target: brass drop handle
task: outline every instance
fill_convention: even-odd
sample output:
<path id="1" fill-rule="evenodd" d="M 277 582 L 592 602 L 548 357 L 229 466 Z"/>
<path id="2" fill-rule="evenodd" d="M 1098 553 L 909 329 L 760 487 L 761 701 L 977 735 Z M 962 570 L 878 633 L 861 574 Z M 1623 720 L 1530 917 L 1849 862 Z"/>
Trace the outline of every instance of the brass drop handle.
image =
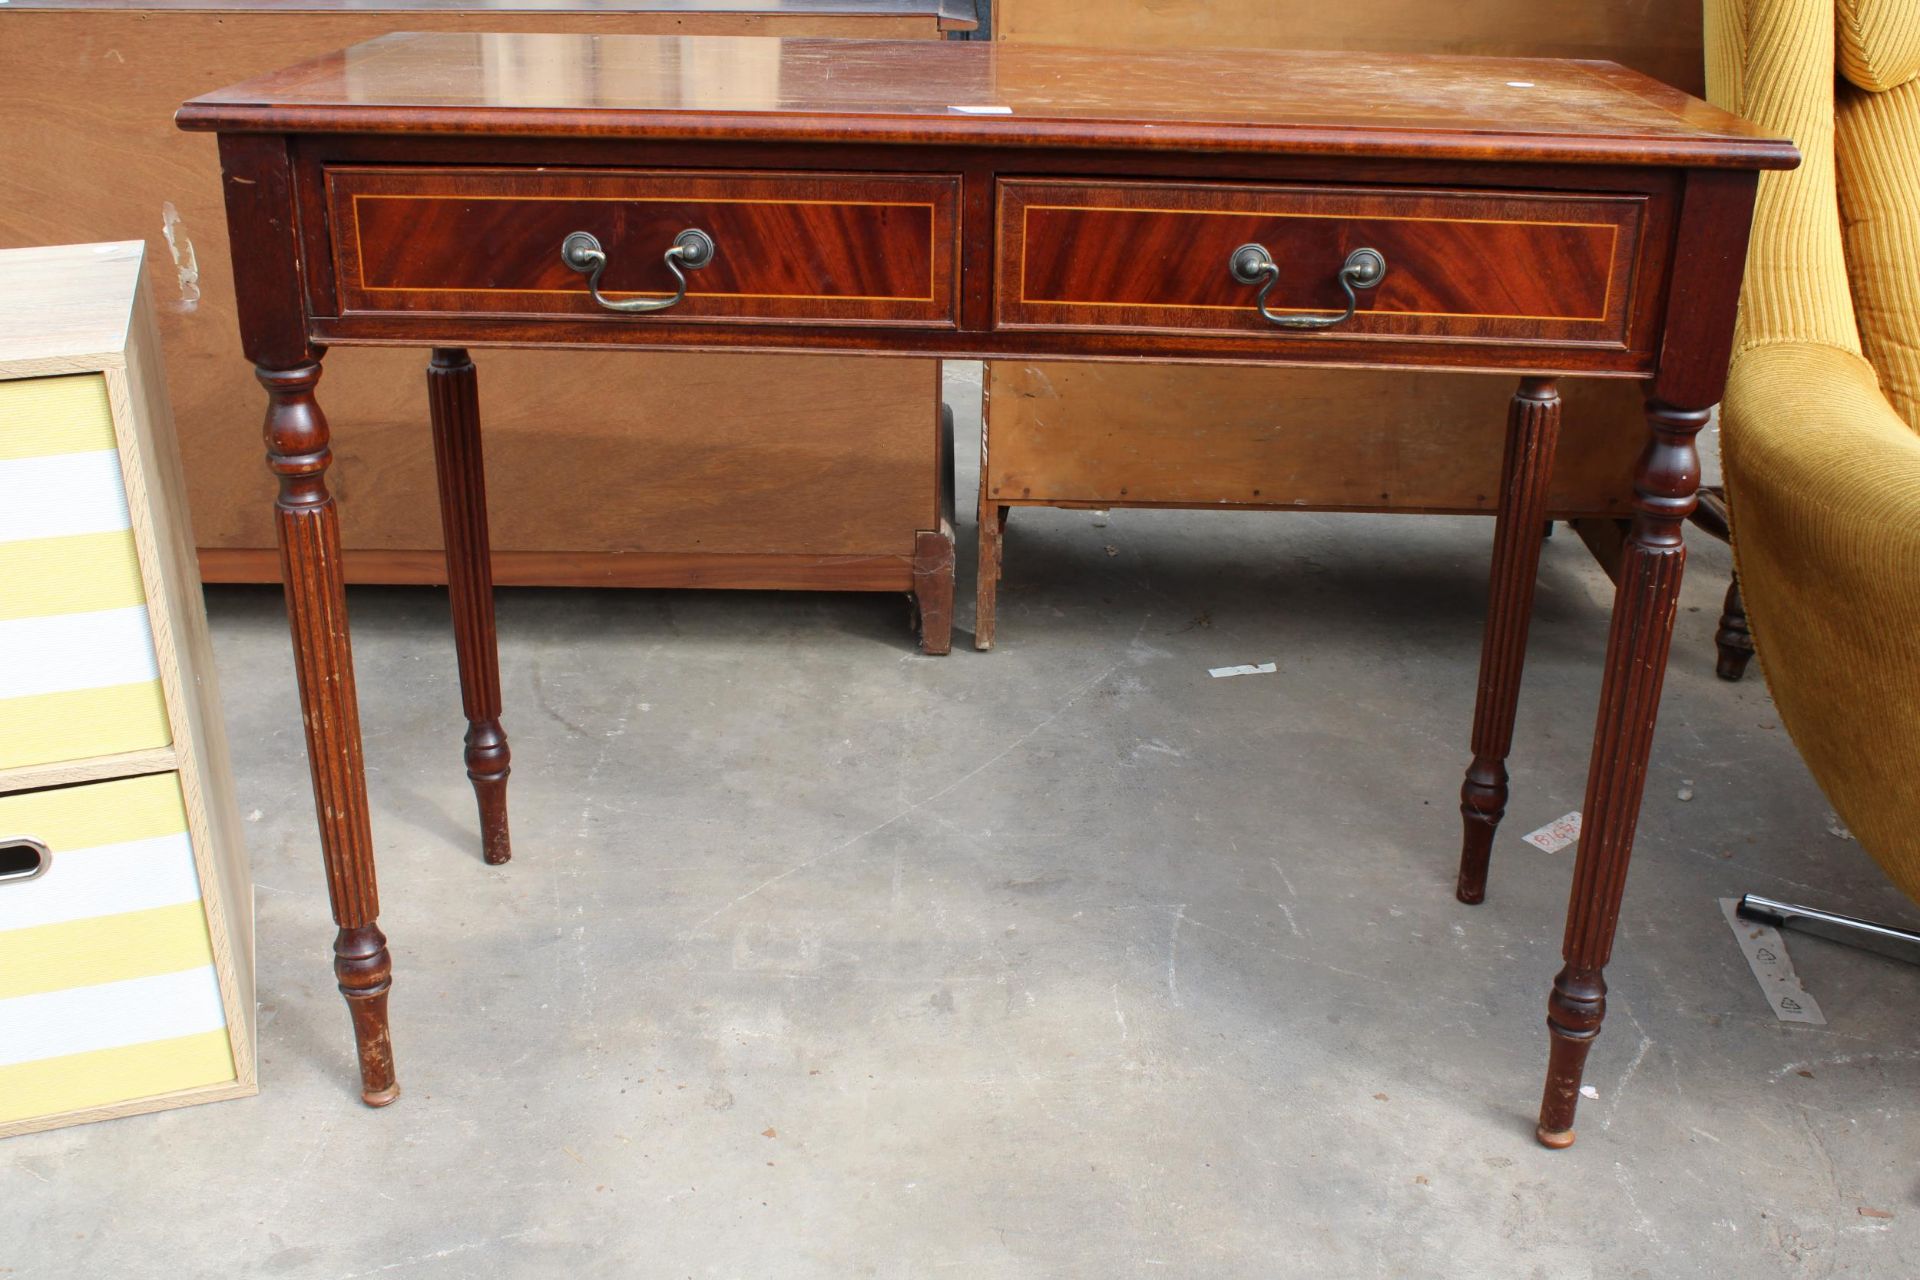
<path id="1" fill-rule="evenodd" d="M 1356 289 L 1372 289 L 1386 277 L 1387 265 L 1383 255 L 1370 247 L 1352 250 L 1337 277 L 1348 297 L 1345 312 L 1337 316 L 1295 315 L 1277 315 L 1268 309 L 1266 299 L 1279 277 L 1279 268 L 1265 246 L 1253 242 L 1235 249 L 1230 259 L 1230 272 L 1236 281 L 1245 284 L 1263 283 L 1256 298 L 1256 305 L 1261 315 L 1275 326 L 1292 329 L 1327 329 L 1343 324 L 1355 315 L 1357 304 Z"/>
<path id="2" fill-rule="evenodd" d="M 607 255 L 595 236 L 585 231 L 575 231 L 565 237 L 560 252 L 564 264 L 574 271 L 589 276 L 589 294 L 603 309 L 623 313 L 657 312 L 673 307 L 686 298 L 688 282 L 683 270 L 698 270 L 712 261 L 716 252 L 714 241 L 707 233 L 696 228 L 689 228 L 679 233 L 664 254 L 664 262 L 677 281 L 678 289 L 671 298 L 613 301 L 602 295 L 599 289 L 601 277 L 608 264 Z"/>
<path id="3" fill-rule="evenodd" d="M 44 874 L 50 866 L 52 851 L 44 842 L 27 837 L 0 837 L 0 885 L 33 880 Z"/>

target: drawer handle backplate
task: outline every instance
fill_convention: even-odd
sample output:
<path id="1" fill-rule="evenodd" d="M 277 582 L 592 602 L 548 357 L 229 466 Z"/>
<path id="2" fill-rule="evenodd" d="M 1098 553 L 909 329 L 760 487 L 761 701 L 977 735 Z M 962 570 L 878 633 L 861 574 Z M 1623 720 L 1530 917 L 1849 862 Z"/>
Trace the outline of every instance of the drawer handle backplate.
<path id="1" fill-rule="evenodd" d="M 602 295 L 599 289 L 601 277 L 608 264 L 607 255 L 595 236 L 585 231 L 576 231 L 566 236 L 561 247 L 562 261 L 572 270 L 589 276 L 589 290 L 594 301 L 607 310 L 623 313 L 657 312 L 671 308 L 686 298 L 688 282 L 683 270 L 697 270 L 712 262 L 716 252 L 714 241 L 707 233 L 696 228 L 689 228 L 679 233 L 664 254 L 664 261 L 679 285 L 671 298 L 613 301 Z"/>
<path id="2" fill-rule="evenodd" d="M 27 837 L 0 837 L 0 885 L 33 880 L 46 873 L 51 863 L 52 850 L 43 842 Z"/>
<path id="3" fill-rule="evenodd" d="M 1256 242 L 1236 248 L 1230 259 L 1230 272 L 1236 281 L 1245 284 L 1263 283 L 1256 298 L 1256 305 L 1261 315 L 1275 326 L 1292 329 L 1327 329 L 1343 324 L 1355 315 L 1357 304 L 1356 289 L 1375 288 L 1386 277 L 1387 265 L 1383 255 L 1373 248 L 1359 248 L 1350 252 L 1337 278 L 1348 296 L 1345 313 L 1335 316 L 1299 315 L 1278 315 L 1268 309 L 1266 299 L 1279 277 L 1279 268 L 1266 248 Z"/>

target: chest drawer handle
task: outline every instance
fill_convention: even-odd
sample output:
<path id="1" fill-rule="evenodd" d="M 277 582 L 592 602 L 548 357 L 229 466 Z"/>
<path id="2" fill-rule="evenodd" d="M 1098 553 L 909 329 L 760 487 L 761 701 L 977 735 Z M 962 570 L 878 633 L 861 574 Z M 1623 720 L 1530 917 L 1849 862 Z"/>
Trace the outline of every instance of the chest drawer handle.
<path id="1" fill-rule="evenodd" d="M 678 234 L 662 258 L 677 281 L 678 287 L 672 298 L 611 301 L 598 291 L 601 277 L 608 264 L 607 256 L 596 237 L 585 231 L 570 232 L 561 245 L 561 259 L 571 270 L 589 276 L 589 289 L 593 300 L 606 310 L 623 313 L 642 313 L 666 310 L 683 301 L 687 295 L 688 281 L 682 269 L 697 270 L 711 262 L 716 252 L 714 240 L 702 230 L 691 227 Z"/>
<path id="2" fill-rule="evenodd" d="M 0 837 L 0 886 L 13 882 L 29 881 L 46 873 L 51 861 L 51 850 L 45 843 L 26 837 Z"/>
<path id="3" fill-rule="evenodd" d="M 1356 289 L 1373 289 L 1385 278 L 1387 267 L 1384 256 L 1372 248 L 1356 248 L 1346 259 L 1337 278 L 1348 296 L 1345 312 L 1336 316 L 1278 315 L 1267 309 L 1266 298 L 1279 278 L 1279 268 L 1266 248 L 1255 243 L 1240 246 L 1230 257 L 1230 272 L 1236 281 L 1245 284 L 1263 283 L 1256 298 L 1256 305 L 1261 315 L 1275 326 L 1292 329 L 1327 329 L 1343 324 L 1354 316 L 1357 305 Z"/>

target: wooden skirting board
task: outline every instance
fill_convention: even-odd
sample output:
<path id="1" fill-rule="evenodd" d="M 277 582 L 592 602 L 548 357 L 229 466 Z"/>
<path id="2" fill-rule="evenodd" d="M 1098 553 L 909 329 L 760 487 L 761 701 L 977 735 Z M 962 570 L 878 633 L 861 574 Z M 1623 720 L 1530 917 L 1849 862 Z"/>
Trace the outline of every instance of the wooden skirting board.
<path id="1" fill-rule="evenodd" d="M 631 552 L 592 554 L 572 552 L 510 551 L 493 555 L 493 580 L 496 586 L 535 586 L 773 590 L 908 591 L 913 587 L 913 555 L 837 555 L 725 554 Z M 344 561 L 345 579 L 350 584 L 445 585 L 447 578 L 445 559 L 438 549 L 424 550 L 364 550 L 347 554 Z M 277 550 L 204 549 L 199 553 L 203 581 L 226 583 L 277 582 L 281 576 Z"/>

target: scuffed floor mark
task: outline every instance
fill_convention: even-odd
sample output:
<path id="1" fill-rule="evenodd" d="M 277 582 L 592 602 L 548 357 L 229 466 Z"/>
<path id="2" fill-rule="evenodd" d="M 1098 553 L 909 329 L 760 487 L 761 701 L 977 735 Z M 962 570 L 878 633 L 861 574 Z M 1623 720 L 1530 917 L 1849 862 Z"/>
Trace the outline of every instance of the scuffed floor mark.
<path id="1" fill-rule="evenodd" d="M 1177 1008 L 1182 1006 L 1177 984 L 1177 965 L 1178 943 L 1180 927 L 1185 919 L 1186 904 L 1182 903 L 1174 911 L 1169 934 L 1166 983 L 1172 1005 Z"/>
<path id="2" fill-rule="evenodd" d="M 176 268 L 180 292 L 179 310 L 189 312 L 196 310 L 201 297 L 196 253 L 192 242 L 180 228 L 181 220 L 176 207 L 169 201 L 162 204 L 162 229 Z"/>
<path id="3" fill-rule="evenodd" d="M 1620 1008 L 1639 1037 L 1639 1046 L 1612 1091 L 1606 1111 L 1601 1121 L 1602 1130 L 1609 1129 L 1622 1098 L 1654 1044 L 1643 1027 L 1624 1002 L 1620 1002 Z"/>

